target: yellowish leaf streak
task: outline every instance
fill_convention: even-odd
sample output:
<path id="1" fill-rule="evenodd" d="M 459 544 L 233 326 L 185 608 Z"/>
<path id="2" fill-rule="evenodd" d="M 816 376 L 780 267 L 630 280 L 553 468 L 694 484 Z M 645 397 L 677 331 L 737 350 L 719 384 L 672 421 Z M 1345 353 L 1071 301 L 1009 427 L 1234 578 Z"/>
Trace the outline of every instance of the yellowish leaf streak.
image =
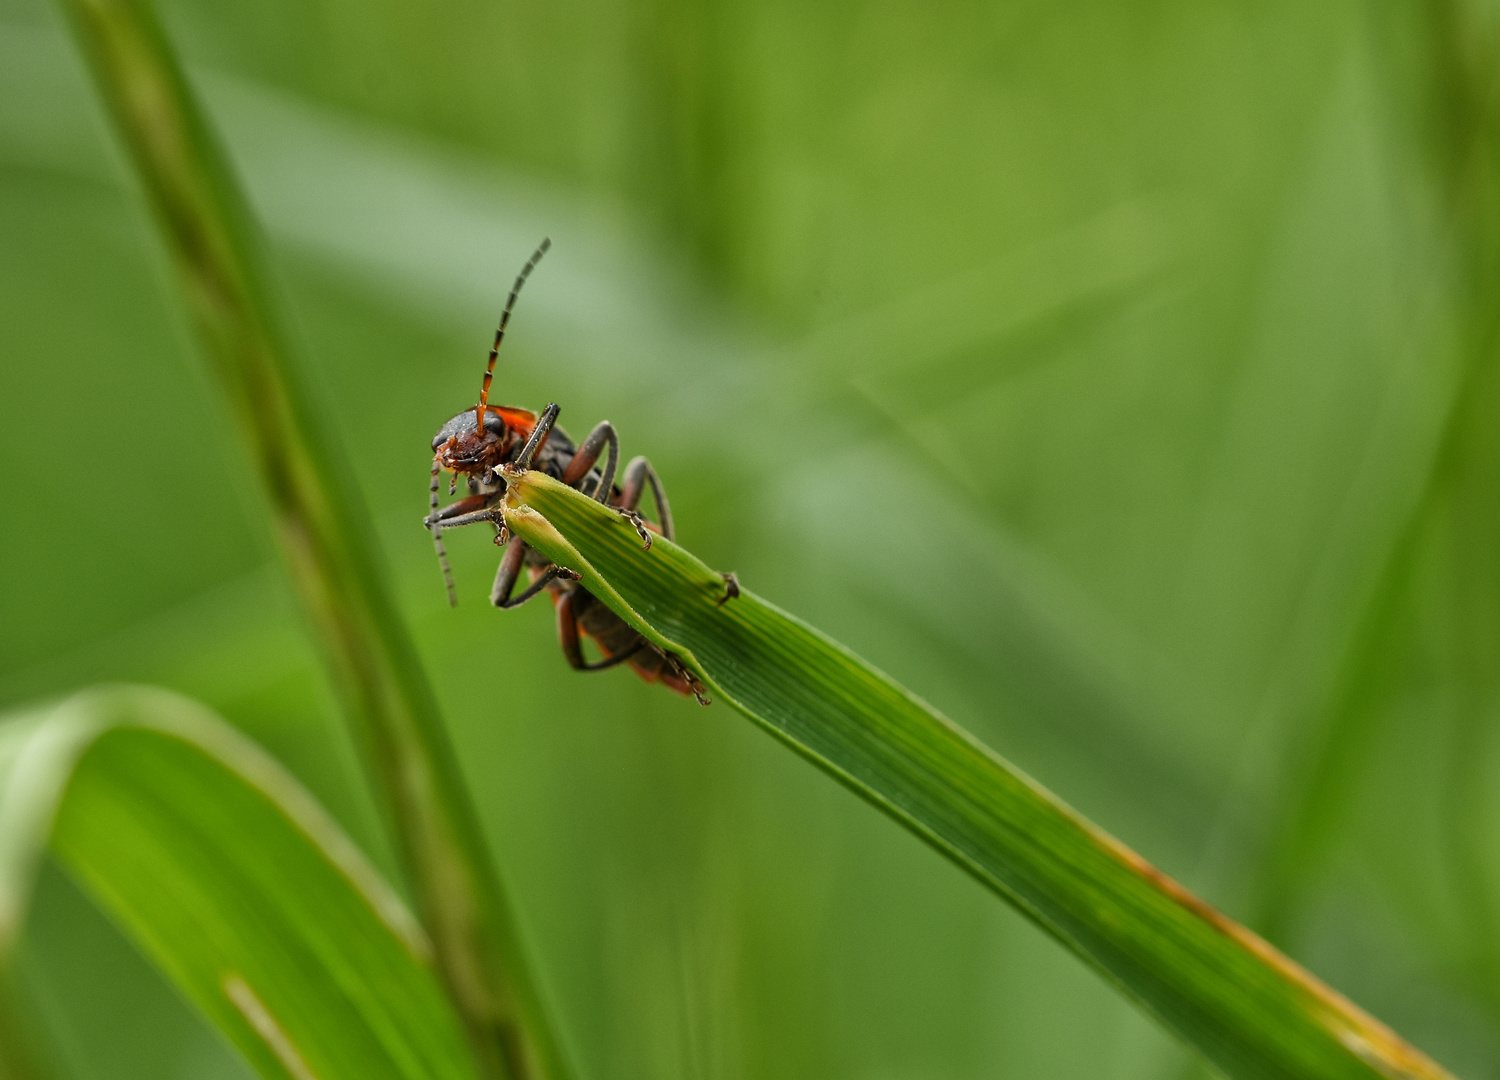
<path id="1" fill-rule="evenodd" d="M 274 1016 L 239 973 L 231 971 L 225 973 L 220 982 L 226 996 L 275 1055 L 282 1065 L 294 1080 L 317 1080 L 316 1074 L 312 1071 L 291 1039 Z"/>

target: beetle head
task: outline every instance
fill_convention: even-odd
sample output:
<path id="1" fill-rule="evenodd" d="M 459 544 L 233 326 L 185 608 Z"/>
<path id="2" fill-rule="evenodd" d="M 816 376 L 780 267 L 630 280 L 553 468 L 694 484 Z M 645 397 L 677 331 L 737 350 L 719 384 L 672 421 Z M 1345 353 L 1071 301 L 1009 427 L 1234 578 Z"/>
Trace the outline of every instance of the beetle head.
<path id="1" fill-rule="evenodd" d="M 435 464 L 442 470 L 483 477 L 501 462 L 514 437 L 504 418 L 492 410 L 486 409 L 484 428 L 480 430 L 476 422 L 477 408 L 468 408 L 448 420 L 435 436 L 432 443 Z"/>

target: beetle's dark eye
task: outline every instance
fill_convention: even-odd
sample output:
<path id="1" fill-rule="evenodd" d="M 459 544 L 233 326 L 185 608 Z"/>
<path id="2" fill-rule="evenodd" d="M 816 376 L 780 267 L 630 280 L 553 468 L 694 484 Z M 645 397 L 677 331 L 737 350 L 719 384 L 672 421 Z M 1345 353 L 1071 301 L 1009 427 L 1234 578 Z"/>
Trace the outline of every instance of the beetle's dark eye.
<path id="1" fill-rule="evenodd" d="M 432 446 L 435 453 L 451 438 L 457 437 L 461 438 L 465 433 L 472 432 L 475 427 L 474 410 L 468 409 L 456 415 L 443 425 L 434 438 Z"/>
<path id="2" fill-rule="evenodd" d="M 487 433 L 493 434 L 503 438 L 507 429 L 507 425 L 502 417 L 494 413 L 487 412 L 484 419 L 484 426 Z"/>

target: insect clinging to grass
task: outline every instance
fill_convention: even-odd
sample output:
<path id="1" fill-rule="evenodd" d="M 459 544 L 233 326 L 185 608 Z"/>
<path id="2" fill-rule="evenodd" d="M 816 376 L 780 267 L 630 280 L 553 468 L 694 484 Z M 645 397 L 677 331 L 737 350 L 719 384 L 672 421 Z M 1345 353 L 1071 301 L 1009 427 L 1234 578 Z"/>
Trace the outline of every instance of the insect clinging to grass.
<path id="1" fill-rule="evenodd" d="M 479 401 L 451 417 L 433 437 L 429 509 L 424 525 L 431 531 L 451 605 L 457 598 L 441 534 L 444 529 L 488 522 L 496 529 L 496 544 L 506 544 L 489 599 L 494 606 L 507 609 L 521 605 L 545 589 L 553 597 L 560 645 L 569 665 L 580 671 L 598 671 L 626 662 L 644 678 L 704 700 L 698 682 L 677 657 L 655 646 L 580 585 L 576 573 L 558 566 L 517 537 L 507 537 L 499 507 L 507 486 L 500 470 L 506 466 L 542 472 L 618 511 L 636 528 L 648 550 L 654 533 L 673 540 L 675 533 L 670 508 L 661 480 L 646 456 L 632 458 L 616 484 L 619 447 L 617 431 L 609 421 L 600 421 L 578 445 L 555 422 L 560 406 L 551 402 L 540 415 L 524 408 L 488 403 L 497 357 L 519 293 L 551 242 L 545 238 L 516 277 L 501 315 L 488 356 Z M 444 471 L 451 473 L 449 495 L 453 495 L 461 474 L 468 494 L 447 506 L 439 508 L 441 478 Z M 656 509 L 656 522 L 645 521 L 638 509 L 648 487 Z M 592 638 L 603 658 L 587 661 L 582 646 L 584 637 Z M 726 575 L 726 599 L 739 593 L 733 575 Z M 516 595 L 515 589 L 524 568 L 531 582 Z"/>

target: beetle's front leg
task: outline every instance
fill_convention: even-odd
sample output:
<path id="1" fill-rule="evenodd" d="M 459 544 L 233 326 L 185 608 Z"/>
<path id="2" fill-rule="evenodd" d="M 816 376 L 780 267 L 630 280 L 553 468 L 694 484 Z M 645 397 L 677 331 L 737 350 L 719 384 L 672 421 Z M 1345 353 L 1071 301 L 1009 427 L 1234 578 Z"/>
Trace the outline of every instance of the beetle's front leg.
<path id="1" fill-rule="evenodd" d="M 549 435 L 561 408 L 555 403 L 550 403 L 538 419 L 522 449 L 515 460 L 516 467 L 523 471 L 531 469 L 533 459 Z"/>
<path id="2" fill-rule="evenodd" d="M 449 510 L 455 510 L 471 500 L 465 499 L 424 520 L 424 524 L 430 528 L 434 525 L 447 529 L 488 521 L 498 526 L 503 526 L 503 516 L 498 508 L 487 507 L 466 513 L 460 513 L 452 517 L 442 516 Z M 479 499 L 489 499 L 487 496 Z"/>
<path id="3" fill-rule="evenodd" d="M 500 523 L 499 511 L 494 507 L 501 497 L 499 492 L 475 494 L 462 498 L 440 509 L 435 507 L 422 523 L 430 529 L 435 526 L 445 529 L 488 520 Z"/>
<path id="4" fill-rule="evenodd" d="M 561 481 L 569 486 L 577 486 L 596 462 L 602 449 L 607 445 L 608 451 L 598 484 L 591 494 L 598 502 L 608 505 L 612 492 L 619 451 L 617 431 L 608 420 L 599 422 L 579 446 L 563 474 Z"/>

